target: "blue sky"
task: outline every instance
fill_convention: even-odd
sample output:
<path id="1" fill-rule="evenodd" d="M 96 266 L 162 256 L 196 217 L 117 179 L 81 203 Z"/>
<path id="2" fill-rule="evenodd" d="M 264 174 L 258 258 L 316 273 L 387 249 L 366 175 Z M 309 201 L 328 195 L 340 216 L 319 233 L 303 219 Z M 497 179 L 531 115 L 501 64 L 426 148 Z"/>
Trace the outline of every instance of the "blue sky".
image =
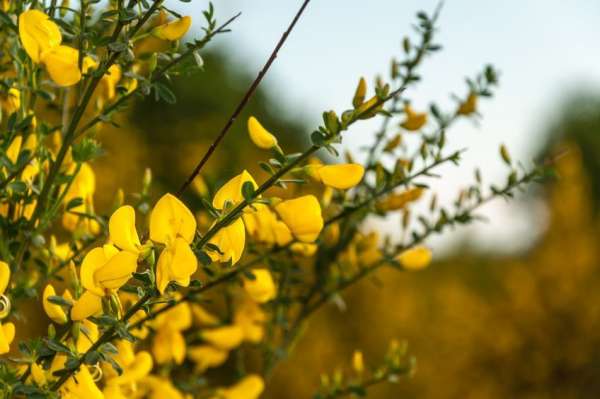
<path id="1" fill-rule="evenodd" d="M 597 47 L 600 36 L 600 2 L 593 0 L 565 1 L 551 0 L 457 1 L 447 0 L 444 5 L 439 24 L 438 42 L 444 47 L 443 51 L 428 59 L 422 69 L 423 83 L 406 94 L 417 108 L 424 108 L 432 101 L 451 106 L 450 93 L 464 93 L 464 77 L 476 73 L 485 63 L 493 63 L 501 72 L 501 85 L 495 98 L 482 104 L 483 120 L 477 125 L 466 121 L 456 125 L 449 138 L 456 148 L 470 147 L 461 169 L 451 168 L 443 170 L 447 178 L 435 185 L 443 198 L 450 199 L 456 192 L 457 185 L 470 181 L 474 167 L 479 165 L 490 182 L 503 176 L 505 170 L 497 154 L 500 142 L 507 145 L 514 159 L 528 162 L 536 149 L 545 124 L 549 120 L 564 94 L 577 87 L 600 88 L 600 52 Z M 296 115 L 312 126 L 317 126 L 322 111 L 328 109 L 341 110 L 347 108 L 359 75 L 371 78 L 380 73 L 387 73 L 390 57 L 399 54 L 401 39 L 408 32 L 418 10 L 433 11 L 438 1 L 420 0 L 312 0 L 305 14 L 283 49 L 264 83 L 278 99 L 280 111 Z M 231 63 L 248 66 L 257 72 L 301 3 L 297 0 L 222 0 L 215 2 L 217 15 L 221 21 L 241 10 L 242 16 L 233 26 L 233 32 L 219 39 L 219 46 L 224 46 Z M 539 207 L 519 209 L 499 201 L 486 207 L 484 212 L 493 222 L 464 231 L 478 237 L 478 243 L 492 247 L 501 239 L 504 244 L 518 247 L 519 242 L 509 239 L 517 235 L 534 235 L 531 225 L 543 221 L 544 210 Z M 346 135 L 345 145 L 353 151 L 368 143 L 375 124 L 365 123 Z M 198 16 L 198 7 L 207 5 L 205 1 L 195 0 L 181 8 Z M 199 28 L 201 19 L 196 16 L 194 28 Z M 445 241 L 433 240 L 435 246 Z M 387 221 L 391 227 L 398 221 Z"/>

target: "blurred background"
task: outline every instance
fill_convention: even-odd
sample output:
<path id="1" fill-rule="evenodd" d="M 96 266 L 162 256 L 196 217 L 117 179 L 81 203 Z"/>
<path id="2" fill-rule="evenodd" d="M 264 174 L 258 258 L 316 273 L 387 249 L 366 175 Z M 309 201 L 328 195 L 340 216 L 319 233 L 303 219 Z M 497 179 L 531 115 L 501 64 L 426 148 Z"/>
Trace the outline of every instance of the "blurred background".
<path id="1" fill-rule="evenodd" d="M 446 1 L 441 14 L 437 41 L 444 50 L 424 62 L 422 83 L 405 94 L 419 110 L 433 102 L 452 107 L 451 93 L 465 95 L 464 80 L 490 62 L 500 70 L 500 87 L 492 100 L 481 103 L 482 118 L 478 124 L 462 120 L 452 129 L 448 139 L 451 148 L 469 148 L 461 167 L 441 169 L 444 181 L 431 184 L 442 202 L 452 200 L 459 189 L 473 180 L 473 169 L 479 166 L 487 183 L 501 180 L 506 172 L 497 153 L 499 143 L 507 144 L 513 158 L 525 163 L 566 149 L 556 168 L 560 179 L 523 194 L 510 203 L 499 200 L 481 210 L 489 222 L 446 233 L 428 243 L 434 249 L 435 263 L 423 273 L 383 272 L 346 292 L 347 311 L 329 305 L 316 315 L 293 354 L 274 375 L 266 398 L 311 397 L 322 373 L 348 366 L 354 349 L 363 349 L 367 364 L 381 358 L 391 338 L 406 340 L 418 363 L 414 377 L 373 389 L 373 398 L 600 398 L 600 253 L 598 208 L 600 204 L 600 54 L 597 43 L 600 32 L 600 4 L 596 1 L 507 1 L 500 2 Z M 358 77 L 365 76 L 370 83 L 378 73 L 387 76 L 390 57 L 400 55 L 402 37 L 410 32 L 417 10 L 434 11 L 436 0 L 370 0 L 313 0 L 251 103 L 206 169 L 211 189 L 238 172 L 241 165 L 255 165 L 261 155 L 249 143 L 244 122 L 252 113 L 281 138 L 284 148 L 290 151 L 307 143 L 308 134 L 320 123 L 322 110 L 348 108 Z M 97 173 L 115 177 L 98 181 L 99 209 L 110 206 L 116 188 L 138 191 L 144 167 L 152 168 L 159 190 L 176 188 L 217 133 L 268 56 L 301 1 L 254 0 L 224 0 L 214 4 L 221 22 L 241 10 L 232 32 L 215 40 L 203 54 L 206 71 L 175 81 L 178 104 L 170 106 L 150 100 L 140 101 L 122 122 L 132 134 L 119 134 L 119 130 L 107 128 L 100 133 L 109 155 L 93 164 Z M 344 140 L 344 146 L 360 159 L 360 147 L 370 142 L 376 123 L 367 122 L 352 129 Z M 180 5 L 179 10 L 194 17 L 196 34 L 201 28 L 203 1 Z M 378 220 L 368 228 L 394 232 L 399 220 Z M 262 179 L 259 168 L 250 170 Z M 190 193 L 190 204 L 199 199 Z"/>

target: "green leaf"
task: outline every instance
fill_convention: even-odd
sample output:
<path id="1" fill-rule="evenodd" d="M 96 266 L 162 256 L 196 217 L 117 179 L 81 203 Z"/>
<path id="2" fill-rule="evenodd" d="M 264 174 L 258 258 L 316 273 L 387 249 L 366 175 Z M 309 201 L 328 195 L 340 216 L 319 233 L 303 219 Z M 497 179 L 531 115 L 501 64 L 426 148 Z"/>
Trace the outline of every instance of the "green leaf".
<path id="1" fill-rule="evenodd" d="M 253 199 L 254 195 L 254 191 L 255 191 L 253 183 L 249 181 L 247 181 L 243 183 L 241 191 L 244 198 L 247 202 L 249 202 Z"/>

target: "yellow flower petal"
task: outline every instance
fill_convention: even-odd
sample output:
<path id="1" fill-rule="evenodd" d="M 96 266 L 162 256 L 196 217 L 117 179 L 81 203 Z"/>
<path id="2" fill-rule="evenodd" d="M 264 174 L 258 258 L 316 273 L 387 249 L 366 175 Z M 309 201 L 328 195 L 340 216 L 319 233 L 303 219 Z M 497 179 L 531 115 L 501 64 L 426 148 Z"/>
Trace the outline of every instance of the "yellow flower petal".
<path id="1" fill-rule="evenodd" d="M 43 307 L 46 313 L 50 319 L 54 322 L 59 324 L 63 324 L 67 322 L 67 317 L 62 307 L 47 300 L 51 296 L 57 296 L 54 287 L 49 283 L 45 288 L 43 292 Z"/>
<path id="2" fill-rule="evenodd" d="M 240 381 L 231 387 L 219 391 L 220 398 L 227 399 L 258 399 L 264 389 L 264 381 L 259 375 L 251 374 L 245 377 Z"/>
<path id="3" fill-rule="evenodd" d="M 10 322 L 0 325 L 0 354 L 7 354 L 10 350 L 10 345 L 14 339 L 15 335 L 15 327 L 13 323 Z"/>
<path id="4" fill-rule="evenodd" d="M 255 190 L 258 186 L 252 176 L 245 170 L 243 172 L 230 180 L 218 190 L 213 199 L 213 207 L 217 209 L 223 209 L 226 201 L 227 201 L 235 205 L 243 201 L 242 187 L 245 182 L 251 182 Z"/>
<path id="5" fill-rule="evenodd" d="M 266 320 L 266 315 L 259 305 L 249 298 L 236 307 L 234 317 L 234 324 L 238 326 L 243 330 L 244 340 L 253 343 L 259 343 L 264 338 L 264 324 Z"/>
<path id="6" fill-rule="evenodd" d="M 238 347 L 241 343 L 244 337 L 242 329 L 236 325 L 231 325 L 202 331 L 201 336 L 204 340 L 222 350 L 230 350 Z"/>
<path id="7" fill-rule="evenodd" d="M 290 248 L 294 253 L 307 257 L 309 257 L 315 254 L 318 248 L 317 244 L 311 243 L 304 243 L 296 242 L 298 243 L 293 243 Z"/>
<path id="8" fill-rule="evenodd" d="M 232 266 L 233 265 L 238 262 L 242 255 L 245 244 L 245 229 L 244 224 L 241 218 L 237 218 L 234 222 L 227 226 L 222 228 L 210 239 L 209 243 L 217 246 L 221 253 L 208 249 L 207 252 L 213 261 L 224 262 L 231 261 Z"/>
<path id="9" fill-rule="evenodd" d="M 244 276 L 243 283 L 244 288 L 253 300 L 259 303 L 265 303 L 276 297 L 277 290 L 270 271 L 266 269 L 256 269 L 251 271 L 255 279 L 252 279 Z"/>
<path id="10" fill-rule="evenodd" d="M 9 283 L 11 273 L 9 265 L 5 262 L 4 261 L 0 261 L 0 295 L 4 294 Z"/>
<path id="11" fill-rule="evenodd" d="M 158 201 L 152 211 L 150 219 L 150 237 L 153 241 L 165 244 L 173 240 L 178 236 L 182 238 L 189 244 L 193 241 L 196 229 L 196 220 L 191 212 L 181 201 L 171 194 L 167 193 Z"/>
<path id="12" fill-rule="evenodd" d="M 190 27 L 192 21 L 190 16 L 185 16 L 181 18 L 159 26 L 153 29 L 152 33 L 157 37 L 161 39 L 173 41 L 178 40 L 186 34 Z"/>
<path id="13" fill-rule="evenodd" d="M 469 115 L 477 111 L 477 102 L 478 98 L 476 94 L 474 93 L 470 93 L 466 101 L 460 104 L 460 105 L 457 111 L 457 114 L 462 115 Z"/>
<path id="14" fill-rule="evenodd" d="M 276 146 L 278 142 L 274 135 L 273 135 L 265 129 L 255 117 L 251 116 L 248 120 L 248 129 L 249 135 L 253 143 L 260 148 L 264 149 L 268 149 L 272 148 Z"/>
<path id="15" fill-rule="evenodd" d="M 94 277 L 95 272 L 105 264 L 107 263 L 110 258 L 115 253 L 110 249 L 110 246 L 106 246 L 102 247 L 98 247 L 91 250 L 83 259 L 80 270 L 80 277 L 82 286 L 88 290 L 93 291 L 96 295 L 100 296 L 104 295 L 103 288 L 98 285 Z"/>
<path id="16" fill-rule="evenodd" d="M 431 250 L 426 247 L 422 246 L 418 246 L 407 250 L 398 255 L 396 259 L 405 269 L 412 270 L 419 270 L 424 268 L 428 266 L 431 261 L 432 257 Z"/>
<path id="17" fill-rule="evenodd" d="M 316 240 L 320 233 L 323 227 L 323 220 L 320 205 L 317 199 L 312 195 L 307 195 L 295 199 L 284 201 L 276 206 L 276 210 L 285 224 L 288 226 L 294 236 L 299 240 L 305 242 L 312 242 Z"/>
<path id="18" fill-rule="evenodd" d="M 179 331 L 175 331 L 168 328 L 163 328 L 158 331 L 154 338 L 152 349 L 152 353 L 157 364 L 165 364 L 172 361 L 177 364 L 181 364 L 185 358 L 186 346 L 185 339 Z"/>
<path id="19" fill-rule="evenodd" d="M 14 164 L 17 160 L 20 152 L 22 141 L 22 135 L 21 137 L 20 135 L 15 137 L 11 143 L 6 151 L 6 155 L 9 160 Z"/>
<path id="20" fill-rule="evenodd" d="M 78 63 L 79 54 L 76 49 L 66 46 L 61 45 L 45 52 L 41 56 L 41 61 L 45 66 L 51 78 L 57 85 L 65 87 L 73 85 L 80 81 L 81 77 L 81 74 Z"/>
<path id="21" fill-rule="evenodd" d="M 97 285 L 98 285 L 105 289 L 117 290 L 122 286 L 130 279 L 132 274 L 137 270 L 137 261 L 138 255 L 127 251 L 122 251 L 111 257 L 102 267 L 95 270 L 93 277 Z"/>
<path id="22" fill-rule="evenodd" d="M 414 131 L 418 130 L 426 124 L 427 120 L 427 113 L 420 113 L 414 112 L 409 104 L 405 104 L 405 111 L 406 117 L 405 121 L 401 123 L 401 127 L 405 129 L 410 131 Z"/>
<path id="23" fill-rule="evenodd" d="M 188 286 L 190 281 L 190 277 L 197 269 L 197 258 L 186 241 L 179 236 L 171 246 L 166 247 L 162 252 L 157 263 L 157 287 L 163 295 L 169 282 L 174 281 L 181 286 Z"/>
<path id="24" fill-rule="evenodd" d="M 102 310 L 102 301 L 101 297 L 95 294 L 90 291 L 85 291 L 81 296 L 74 304 L 72 308 L 70 313 L 72 321 L 80 321 L 98 313 Z"/>
<path id="25" fill-rule="evenodd" d="M 26 52 L 34 62 L 39 63 L 41 54 L 60 45 L 62 38 L 59 28 L 54 22 L 50 20 L 49 16 L 38 10 L 29 10 L 19 14 L 19 36 Z"/>
<path id="26" fill-rule="evenodd" d="M 364 173 L 364 169 L 362 165 L 356 164 L 342 164 L 338 165 L 328 165 L 320 167 L 317 172 L 321 180 L 324 184 L 337 189 L 348 189 L 354 187 L 362 180 Z"/>
<path id="27" fill-rule="evenodd" d="M 226 350 L 219 349 L 209 345 L 201 345 L 189 349 L 187 355 L 196 365 L 195 369 L 197 373 L 202 373 L 209 368 L 217 367 L 223 364 L 228 359 L 229 352 Z"/>
<path id="28" fill-rule="evenodd" d="M 139 251 L 140 242 L 135 225 L 135 211 L 133 207 L 126 205 L 119 208 L 112 214 L 109 220 L 109 231 L 110 239 L 117 247 L 137 254 Z"/>

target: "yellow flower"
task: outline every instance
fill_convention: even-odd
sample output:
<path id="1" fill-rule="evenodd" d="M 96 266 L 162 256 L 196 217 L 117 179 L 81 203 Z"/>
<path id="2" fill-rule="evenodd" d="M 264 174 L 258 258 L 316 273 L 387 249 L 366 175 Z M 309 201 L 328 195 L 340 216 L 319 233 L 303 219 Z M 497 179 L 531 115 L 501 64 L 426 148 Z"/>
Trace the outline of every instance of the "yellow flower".
<path id="1" fill-rule="evenodd" d="M 253 115 L 248 120 L 248 129 L 249 135 L 253 143 L 258 147 L 262 149 L 269 149 L 274 147 L 278 144 L 277 140 L 274 135 L 267 131 Z"/>
<path id="2" fill-rule="evenodd" d="M 312 242 L 316 240 L 320 233 L 323 227 L 323 220 L 320 205 L 317 199 L 312 195 L 307 195 L 298 198 L 281 202 L 276 206 L 276 210 L 283 221 L 289 228 L 294 236 L 299 240 L 305 242 Z"/>
<path id="3" fill-rule="evenodd" d="M 292 252 L 301 255 L 305 257 L 309 257 L 315 254 L 318 248 L 317 244 L 311 243 L 306 243 L 296 242 L 298 243 L 293 243 L 290 248 Z"/>
<path id="4" fill-rule="evenodd" d="M 116 95 L 116 88 L 118 84 L 121 79 L 122 75 L 121 67 L 117 64 L 112 64 L 109 68 L 107 72 L 102 77 L 99 85 L 98 98 L 97 105 L 102 107 L 104 100 L 112 100 Z"/>
<path id="5" fill-rule="evenodd" d="M 157 37 L 161 39 L 173 41 L 178 40 L 186 34 L 190 27 L 192 21 L 190 16 L 185 16 L 181 18 L 174 21 L 169 22 L 159 26 L 153 29 L 152 34 Z"/>
<path id="6" fill-rule="evenodd" d="M 60 86 L 67 87 L 75 84 L 81 80 L 81 72 L 78 65 L 79 53 L 76 49 L 67 46 L 61 45 L 42 53 L 40 60 L 45 66 L 49 75 L 54 82 Z"/>
<path id="7" fill-rule="evenodd" d="M 391 194 L 382 200 L 377 203 L 377 208 L 382 211 L 392 211 L 402 209 L 408 204 L 417 200 L 420 199 L 425 189 L 418 187 L 407 190 L 401 193 L 395 193 Z"/>
<path id="8" fill-rule="evenodd" d="M 209 243 L 219 248 L 219 251 L 207 249 L 207 253 L 214 262 L 227 262 L 231 261 L 232 265 L 236 264 L 242 256 L 245 244 L 245 229 L 244 224 L 241 218 L 238 218 L 229 225 L 222 228 L 209 240 Z"/>
<path id="9" fill-rule="evenodd" d="M 181 364 L 185 358 L 186 348 L 185 339 L 180 331 L 175 330 L 168 328 L 161 328 L 154 337 L 152 348 L 152 352 L 157 363 L 158 364 L 165 364 L 172 361 L 177 364 Z"/>
<path id="10" fill-rule="evenodd" d="M 217 326 L 220 322 L 219 318 L 209 312 L 202 307 L 198 304 L 192 304 L 191 309 L 193 317 L 196 323 L 201 326 Z"/>
<path id="11" fill-rule="evenodd" d="M 98 326 L 92 322 L 86 319 L 81 322 L 80 327 L 80 332 L 75 345 L 78 353 L 84 353 L 97 341 L 99 337 L 99 333 Z"/>
<path id="12" fill-rule="evenodd" d="M 133 386 L 140 380 L 145 377 L 151 372 L 153 365 L 152 356 L 146 351 L 141 351 L 136 354 L 133 349 L 133 345 L 130 341 L 119 340 L 116 345 L 118 352 L 113 358 L 123 370 L 122 374 L 118 375 L 111 366 L 105 367 L 104 375 L 106 376 L 106 386 Z"/>
<path id="13" fill-rule="evenodd" d="M 19 35 L 24 48 L 28 55 L 34 62 L 39 63 L 41 55 L 45 52 L 59 46 L 62 41 L 62 36 L 58 27 L 46 14 L 38 10 L 29 10 L 20 14 L 19 19 Z"/>
<path id="14" fill-rule="evenodd" d="M 76 302 L 71 310 L 71 318 L 74 320 L 81 320 L 98 312 L 101 308 L 101 297 L 105 295 L 109 295 L 115 292 L 129 280 L 132 274 L 137 268 L 137 254 L 127 251 L 120 251 L 115 247 L 111 245 L 105 245 L 93 249 L 84 257 L 80 271 L 82 286 L 87 290 L 83 294 Z"/>
<path id="15" fill-rule="evenodd" d="M 339 189 L 345 190 L 354 187 L 362 180 L 364 173 L 364 169 L 362 165 L 356 164 L 340 164 L 338 165 L 326 165 L 318 168 L 316 172 L 318 175 L 321 182 L 328 186 Z"/>
<path id="16" fill-rule="evenodd" d="M 88 366 L 83 365 L 76 374 L 69 378 L 65 384 L 61 388 L 59 392 L 62 398 L 85 399 L 104 399 L 104 396 L 94 381 L 94 380 L 87 367 Z"/>
<path id="17" fill-rule="evenodd" d="M 217 395 L 214 399 L 218 398 L 227 399 L 256 399 L 260 396 L 264 389 L 264 381 L 259 375 L 251 374 L 245 377 L 234 385 L 228 388 L 219 390 Z"/>
<path id="18" fill-rule="evenodd" d="M 65 324 L 67 321 L 67 316 L 63 308 L 59 305 L 53 303 L 48 300 L 48 297 L 53 296 L 57 296 L 54 287 L 49 283 L 45 288 L 43 292 L 43 306 L 44 310 L 50 319 L 54 322 L 60 324 Z M 71 294 L 67 291 L 64 292 L 63 297 L 70 299 Z"/>
<path id="19" fill-rule="evenodd" d="M 352 363 L 354 371 L 358 374 L 362 374 L 364 371 L 364 364 L 363 355 L 361 351 L 357 350 L 353 353 Z"/>
<path id="20" fill-rule="evenodd" d="M 237 306 L 234 315 L 233 323 L 243 331 L 243 339 L 248 342 L 254 343 L 258 343 L 263 339 L 264 333 L 264 324 L 266 320 L 266 316 L 264 312 L 258 304 L 246 296 L 243 302 Z"/>
<path id="21" fill-rule="evenodd" d="M 416 247 L 412 248 L 405 251 L 396 256 L 396 260 L 406 269 L 411 270 L 419 270 L 424 268 L 428 266 L 431 261 L 432 257 L 432 253 L 427 247 L 421 246 Z"/>
<path id="22" fill-rule="evenodd" d="M 258 203 L 252 205 L 251 209 L 242 215 L 245 227 L 249 234 L 258 241 L 266 244 L 283 246 L 291 242 L 293 238 L 289 229 L 282 221 L 278 220 L 275 213 L 267 205 Z"/>
<path id="23" fill-rule="evenodd" d="M 9 322 L 4 324 L 0 324 L 0 354 L 7 354 L 10 350 L 10 345 L 14 339 L 15 335 L 15 327 L 13 323 Z"/>
<path id="24" fill-rule="evenodd" d="M 171 245 L 166 246 L 159 257 L 156 268 L 156 273 L 157 287 L 163 295 L 166 288 L 171 281 L 173 281 L 181 286 L 187 287 L 190 282 L 190 277 L 197 269 L 197 258 L 186 241 L 182 237 L 177 237 Z"/>
<path id="25" fill-rule="evenodd" d="M 257 269 L 250 271 L 255 278 L 244 277 L 243 282 L 244 289 L 253 300 L 259 303 L 265 303 L 276 297 L 277 290 L 270 271 L 266 269 Z"/>
<path id="26" fill-rule="evenodd" d="M 457 111 L 458 116 L 459 115 L 469 115 L 475 112 L 476 112 L 477 106 L 477 102 L 478 98 L 476 94 L 471 92 L 467 98 L 463 103 L 461 103 Z"/>
<path id="27" fill-rule="evenodd" d="M 220 349 L 225 350 L 230 350 L 239 346 L 244 338 L 243 330 L 237 325 L 230 325 L 207 330 L 203 330 L 201 334 L 202 339 Z"/>
<path id="28" fill-rule="evenodd" d="M 150 219 L 150 240 L 167 245 L 178 237 L 180 237 L 188 243 L 192 243 L 196 229 L 196 221 L 191 211 L 177 198 L 170 193 L 163 195 L 153 208 Z"/>
<path id="29" fill-rule="evenodd" d="M 135 225 L 135 212 L 134 208 L 128 205 L 124 205 L 117 209 L 111 216 L 109 220 L 109 231 L 110 241 L 115 245 L 121 249 L 135 253 L 139 253 L 140 242 Z"/>
<path id="30" fill-rule="evenodd" d="M 176 306 L 159 315 L 151 325 L 157 332 L 154 338 L 152 346 L 152 352 L 158 364 L 164 364 L 173 361 L 177 364 L 181 364 L 185 358 L 186 348 L 186 343 L 181 331 L 188 329 L 192 323 L 192 315 L 190 307 L 188 303 L 181 303 Z M 176 294 L 173 299 L 177 300 L 182 297 Z"/>
<path id="31" fill-rule="evenodd" d="M 167 193 L 157 203 L 152 211 L 150 219 L 150 238 L 154 241 L 166 245 L 159 257 L 157 264 L 157 287 L 163 295 L 169 282 L 173 281 L 182 286 L 189 286 L 190 276 L 197 270 L 197 260 L 189 245 L 194 239 L 196 228 L 196 221 L 190 210 L 176 197 Z"/>
<path id="32" fill-rule="evenodd" d="M 364 103 L 364 101 L 367 89 L 367 85 L 365 79 L 361 77 L 357 86 L 353 99 L 353 105 L 356 109 L 357 108 Z"/>
<path id="33" fill-rule="evenodd" d="M 406 102 L 404 109 L 406 116 L 405 121 L 401 123 L 401 127 L 405 129 L 410 131 L 414 131 L 418 130 L 426 124 L 427 120 L 427 113 L 419 113 L 415 112 L 410 105 Z"/>
<path id="34" fill-rule="evenodd" d="M 149 391 L 148 395 L 142 396 L 151 399 L 184 399 L 184 397 L 172 384 L 169 379 L 157 377 L 150 375 L 143 379 L 140 385 L 144 386 Z"/>
<path id="35" fill-rule="evenodd" d="M 82 163 L 79 172 L 75 177 L 64 198 L 63 204 L 66 205 L 72 200 L 79 197 L 83 200 L 83 203 L 71 209 L 63 214 L 62 223 L 65 228 L 70 231 L 74 231 L 81 227 L 86 232 L 90 234 L 96 234 L 99 230 L 98 222 L 89 218 L 80 216 L 74 213 L 94 214 L 93 197 L 95 190 L 95 175 L 92 168 L 86 163 Z M 76 165 L 72 163 L 70 173 L 74 173 Z"/>
<path id="36" fill-rule="evenodd" d="M 245 182 L 251 182 L 255 190 L 258 186 L 252 176 L 245 170 L 243 172 L 230 180 L 218 190 L 213 199 L 213 207 L 217 209 L 224 209 L 226 201 L 235 206 L 236 205 L 244 200 L 242 193 L 242 187 Z"/>
<path id="37" fill-rule="evenodd" d="M 20 101 L 20 92 L 17 88 L 11 87 L 6 94 L 2 94 L 0 98 L 0 107 L 9 115 L 19 110 L 21 102 Z"/>
<path id="38" fill-rule="evenodd" d="M 0 261 L 0 295 L 3 295 L 5 292 L 10 280 L 11 273 L 9 265 L 5 262 L 4 261 Z"/>
<path id="39" fill-rule="evenodd" d="M 197 373 L 202 373 L 209 368 L 217 367 L 223 364 L 227 360 L 229 352 L 209 345 L 201 345 L 190 348 L 187 355 L 195 364 L 195 369 Z"/>

